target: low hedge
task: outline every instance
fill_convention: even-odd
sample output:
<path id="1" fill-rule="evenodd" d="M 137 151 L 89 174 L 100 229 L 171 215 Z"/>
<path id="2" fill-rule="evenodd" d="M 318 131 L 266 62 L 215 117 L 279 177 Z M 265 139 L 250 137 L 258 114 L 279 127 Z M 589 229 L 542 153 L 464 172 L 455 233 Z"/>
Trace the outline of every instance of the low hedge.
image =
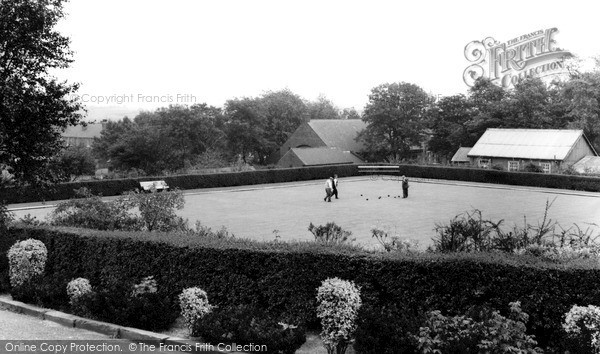
<path id="1" fill-rule="evenodd" d="M 198 286 L 208 292 L 210 302 L 220 307 L 243 304 L 263 309 L 266 314 L 287 321 L 292 319 L 313 329 L 319 327 L 316 315 L 316 290 L 325 278 L 336 277 L 353 281 L 360 287 L 364 306 L 378 314 L 385 308 L 405 307 L 418 314 L 437 309 L 450 315 L 463 314 L 471 306 L 487 306 L 504 311 L 512 301 L 521 301 L 523 310 L 530 315 L 528 327 L 541 346 L 560 347 L 564 336 L 561 326 L 564 314 L 574 305 L 600 304 L 600 271 L 596 264 L 582 263 L 562 265 L 545 263 L 537 259 L 498 254 L 468 254 L 448 255 L 428 254 L 408 256 L 361 251 L 351 247 L 341 248 L 309 243 L 260 243 L 243 240 L 225 240 L 194 238 L 184 235 L 111 232 L 45 227 L 16 226 L 10 228 L 2 244 L 1 254 L 6 254 L 6 246 L 17 240 L 31 238 L 39 239 L 47 246 L 49 255 L 44 282 L 53 282 L 51 288 L 61 291 L 72 278 L 87 277 L 93 284 L 132 284 L 149 275 L 155 276 L 162 297 L 173 299 L 186 287 Z M 359 333 L 380 342 L 389 333 L 373 333 L 363 328 Z M 4 258 L 0 260 L 0 271 L 5 275 L 7 266 Z M 377 328 L 395 328 L 380 323 Z M 370 347 L 363 339 L 362 346 Z M 380 316 L 371 314 L 367 319 Z M 178 311 L 174 304 L 171 311 Z"/>
<path id="2" fill-rule="evenodd" d="M 139 181 L 165 180 L 170 187 L 184 190 L 189 189 L 211 188 L 299 181 L 320 179 L 324 179 L 335 174 L 341 177 L 353 176 L 357 174 L 357 165 L 329 165 L 323 166 L 296 168 L 276 169 L 212 174 L 202 174 L 150 177 L 127 179 L 101 180 L 63 183 L 50 186 L 43 189 L 26 187 L 20 188 L 9 188 L 3 191 L 2 199 L 8 204 L 41 201 L 60 200 L 73 198 L 77 189 L 84 187 L 88 189 L 95 195 L 110 196 L 119 195 L 127 191 L 139 189 Z"/>
<path id="3" fill-rule="evenodd" d="M 140 181 L 165 180 L 170 187 L 184 190 L 193 189 L 276 183 L 323 179 L 336 173 L 340 177 L 356 176 L 360 174 L 356 165 L 330 165 L 324 166 L 278 169 L 199 175 L 185 175 L 158 177 L 147 177 L 132 179 L 121 179 L 64 183 L 51 186 L 45 189 L 25 188 L 10 188 L 3 191 L 2 199 L 8 204 L 41 201 L 69 199 L 75 196 L 75 190 L 86 186 L 94 195 L 110 196 L 119 195 L 127 191 L 137 189 Z M 503 171 L 474 168 L 462 168 L 441 166 L 399 165 L 399 170 L 393 174 L 403 175 L 414 178 L 449 180 L 514 185 L 588 191 L 600 192 L 600 178 L 583 176 Z"/>

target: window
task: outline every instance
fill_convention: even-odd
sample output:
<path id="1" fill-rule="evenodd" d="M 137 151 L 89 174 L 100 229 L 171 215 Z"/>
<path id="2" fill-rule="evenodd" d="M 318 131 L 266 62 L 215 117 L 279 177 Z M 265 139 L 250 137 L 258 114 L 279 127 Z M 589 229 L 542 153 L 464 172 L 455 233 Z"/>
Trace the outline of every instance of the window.
<path id="1" fill-rule="evenodd" d="M 478 162 L 479 167 L 484 168 L 489 168 L 490 166 L 490 159 L 488 159 L 480 158 Z"/>
<path id="2" fill-rule="evenodd" d="M 519 169 L 519 161 L 508 161 L 508 171 L 518 171 Z"/>
<path id="3" fill-rule="evenodd" d="M 542 169 L 544 173 L 551 173 L 551 163 L 544 162 L 540 162 L 540 166 Z"/>

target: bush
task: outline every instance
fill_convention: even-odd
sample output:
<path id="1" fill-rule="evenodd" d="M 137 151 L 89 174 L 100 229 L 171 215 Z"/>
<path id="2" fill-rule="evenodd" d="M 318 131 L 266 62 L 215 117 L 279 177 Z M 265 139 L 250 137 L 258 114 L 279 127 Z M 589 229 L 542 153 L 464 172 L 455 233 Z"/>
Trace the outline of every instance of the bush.
<path id="1" fill-rule="evenodd" d="M 380 354 L 413 353 L 417 353 L 417 342 L 412 335 L 419 333 L 420 326 L 424 324 L 424 316 L 413 309 L 406 306 L 392 303 L 381 306 L 365 305 L 360 308 L 357 321 L 356 340 L 354 346 L 355 352 L 366 354 Z"/>
<path id="2" fill-rule="evenodd" d="M 538 173 L 542 173 L 543 171 L 543 170 L 540 166 L 530 162 L 530 163 L 527 164 L 523 166 L 523 171 L 528 172 Z"/>
<path id="3" fill-rule="evenodd" d="M 217 308 L 203 318 L 196 324 L 194 332 L 200 335 L 204 341 L 211 343 L 233 342 L 239 345 L 250 344 L 258 346 L 266 346 L 266 353 L 286 353 L 293 354 L 306 340 L 305 329 L 301 326 L 285 323 L 281 319 L 268 314 L 259 308 L 251 305 L 229 305 L 224 307 Z"/>
<path id="4" fill-rule="evenodd" d="M 59 203 L 50 215 L 51 224 L 61 226 L 69 226 L 87 228 L 102 230 L 135 230 L 140 229 L 138 218 L 128 212 L 134 206 L 125 199 L 121 198 L 111 201 L 102 201 L 101 197 L 92 195 L 88 189 L 82 188 L 75 193 L 78 198 Z"/>
<path id="5" fill-rule="evenodd" d="M 570 342 L 570 349 L 575 353 L 585 352 L 588 353 L 600 353 L 600 308 L 596 306 L 590 305 L 586 307 L 574 305 L 565 316 L 565 320 L 562 327 L 569 336 Z"/>
<path id="6" fill-rule="evenodd" d="M 362 303 L 360 296 L 360 290 L 356 287 L 354 283 L 336 278 L 329 278 L 322 282 L 322 285 L 318 288 L 317 297 L 318 306 L 317 309 L 317 317 L 320 318 L 322 327 L 321 336 L 323 343 L 329 354 L 344 354 L 348 346 L 353 340 L 354 333 L 356 329 L 356 319 Z"/>
<path id="7" fill-rule="evenodd" d="M 183 195 L 181 191 L 176 190 L 164 192 L 159 192 L 153 190 L 149 193 L 130 192 L 127 196 L 134 206 L 138 207 L 140 212 L 144 230 L 153 231 L 183 231 L 188 230 L 187 221 L 176 215 L 175 210 L 179 210 L 183 208 L 185 203 Z"/>
<path id="8" fill-rule="evenodd" d="M 67 294 L 69 297 L 69 301 L 72 310 L 74 314 L 85 317 L 93 317 L 93 316 L 87 306 L 89 299 L 92 295 L 93 291 L 90 283 L 88 279 L 84 278 L 77 278 L 70 281 L 67 285 Z"/>
<path id="9" fill-rule="evenodd" d="M 187 326 L 191 335 L 195 335 L 194 331 L 197 330 L 196 325 L 201 319 L 212 311 L 213 306 L 209 304 L 207 295 L 205 291 L 197 287 L 183 289 L 185 290 L 179 295 L 179 302 L 181 310 L 181 314 L 184 318 Z"/>
<path id="10" fill-rule="evenodd" d="M 325 225 L 314 226 L 311 221 L 308 229 L 314 236 L 316 241 L 321 243 L 328 244 L 338 244 L 343 243 L 348 241 L 352 233 L 344 230 L 339 226 L 333 222 L 330 222 Z"/>
<path id="11" fill-rule="evenodd" d="M 392 236 L 390 237 L 386 231 L 376 228 L 371 229 L 372 237 L 376 239 L 386 252 L 395 252 L 407 254 L 412 254 L 420 252 L 419 245 L 418 241 L 414 240 L 406 239 L 401 238 L 397 236 Z"/>
<path id="12" fill-rule="evenodd" d="M 439 310 L 430 312 L 425 326 L 420 328 L 419 335 L 415 337 L 418 341 L 418 348 L 421 353 L 493 353 L 542 353 L 541 349 L 537 347 L 537 343 L 532 336 L 526 334 L 526 324 L 529 316 L 521 310 L 519 302 L 514 302 L 510 304 L 511 313 L 510 318 L 503 317 L 499 312 L 485 309 L 478 311 L 476 319 L 466 316 L 445 317 Z"/>
<path id="13" fill-rule="evenodd" d="M 9 269 L 10 282 L 13 287 L 17 287 L 22 285 L 33 278 L 34 276 L 41 275 L 44 271 L 48 254 L 47 248 L 41 241 L 33 239 L 27 239 L 27 240 L 15 243 L 8 251 Z"/>
<path id="14" fill-rule="evenodd" d="M 47 226 L 35 227 L 16 225 L 9 228 L 6 238 L 0 240 L 3 255 L 14 241 L 29 238 L 40 239 L 48 248 L 49 256 L 44 278 L 37 279 L 35 296 L 45 308 L 69 308 L 69 299 L 64 289 L 70 280 L 79 276 L 89 278 L 96 292 L 90 304 L 97 317 L 119 324 L 132 323 L 131 318 L 142 315 L 155 318 L 168 326 L 180 315 L 177 300 L 182 289 L 197 284 L 210 295 L 211 302 L 221 310 L 233 304 L 251 304 L 258 314 L 267 314 L 275 320 L 315 330 L 320 329 L 315 309 L 317 305 L 315 290 L 323 279 L 334 277 L 351 280 L 361 287 L 361 299 L 370 306 L 389 309 L 395 303 L 421 312 L 436 309 L 445 314 L 465 314 L 470 306 L 487 304 L 494 308 L 501 308 L 517 298 L 530 316 L 528 323 L 529 333 L 535 335 L 540 347 L 565 351 L 567 347 L 562 344 L 567 336 L 562 327 L 564 316 L 574 304 L 585 303 L 600 306 L 600 290 L 597 286 L 599 267 L 597 262 L 579 259 L 566 264 L 552 263 L 527 255 L 519 256 L 511 253 L 411 254 L 373 252 L 343 245 L 326 245 L 315 242 L 283 243 L 268 242 L 264 243 L 232 238 L 199 237 L 188 233 L 134 232 L 75 230 Z M 139 307 L 125 316 L 135 284 L 151 273 L 157 281 L 157 293 L 147 295 L 157 306 Z M 400 319 L 389 324 L 400 328 L 407 327 Z M 7 263 L 0 266 L 8 274 Z M 18 292 L 21 288 L 12 290 L 13 297 Z"/>

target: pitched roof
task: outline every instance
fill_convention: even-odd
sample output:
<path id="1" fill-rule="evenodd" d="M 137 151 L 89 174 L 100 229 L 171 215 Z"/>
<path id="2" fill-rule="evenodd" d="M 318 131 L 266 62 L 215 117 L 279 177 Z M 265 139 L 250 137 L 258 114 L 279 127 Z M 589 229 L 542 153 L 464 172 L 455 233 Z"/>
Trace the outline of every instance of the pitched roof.
<path id="1" fill-rule="evenodd" d="M 470 162 L 468 155 L 472 148 L 470 147 L 460 147 L 457 151 L 453 156 L 451 160 L 453 162 Z"/>
<path id="2" fill-rule="evenodd" d="M 576 171 L 580 173 L 600 173 L 600 156 L 585 156 L 580 160 L 574 164 L 573 164 L 572 168 Z"/>
<path id="3" fill-rule="evenodd" d="M 98 123 L 88 123 L 85 127 L 81 125 L 72 126 L 68 126 L 62 134 L 63 137 L 88 138 L 100 137 L 102 129 L 102 124 Z"/>
<path id="4" fill-rule="evenodd" d="M 317 148 L 293 148 L 286 153 L 293 153 L 306 165 L 315 165 L 338 164 L 364 163 L 361 159 L 352 153 L 335 148 L 323 147 Z"/>
<path id="5" fill-rule="evenodd" d="M 364 146 L 363 144 L 355 140 L 359 132 L 367 127 L 366 123 L 359 119 L 346 119 L 342 120 L 312 120 L 307 123 L 313 130 L 323 141 L 328 146 L 338 148 L 344 151 L 352 151 L 357 152 L 362 150 Z"/>
<path id="6" fill-rule="evenodd" d="M 487 129 L 468 154 L 469 157 L 475 156 L 498 157 L 532 159 L 557 160 L 564 160 L 567 156 L 577 141 L 583 134 L 582 130 L 527 129 Z"/>

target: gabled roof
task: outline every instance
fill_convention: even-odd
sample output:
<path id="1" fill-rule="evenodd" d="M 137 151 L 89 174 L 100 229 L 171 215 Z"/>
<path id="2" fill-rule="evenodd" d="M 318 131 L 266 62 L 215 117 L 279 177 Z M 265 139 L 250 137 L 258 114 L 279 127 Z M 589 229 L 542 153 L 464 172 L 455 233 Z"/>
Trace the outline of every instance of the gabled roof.
<path id="1" fill-rule="evenodd" d="M 85 127 L 81 125 L 72 126 L 68 126 L 62 134 L 63 137 L 76 138 L 89 138 L 100 137 L 102 129 L 102 123 L 88 123 Z"/>
<path id="2" fill-rule="evenodd" d="M 361 159 L 352 153 L 335 148 L 323 147 L 317 148 L 292 148 L 285 154 L 293 153 L 302 161 L 304 165 L 316 165 L 337 164 L 364 163 Z"/>
<path id="3" fill-rule="evenodd" d="M 600 156 L 585 156 L 580 160 L 574 164 L 573 164 L 572 168 L 576 171 L 580 173 L 600 173 Z"/>
<path id="4" fill-rule="evenodd" d="M 460 147 L 457 151 L 453 156 L 451 160 L 453 162 L 470 162 L 468 155 L 472 148 L 470 147 Z"/>
<path id="5" fill-rule="evenodd" d="M 343 120 L 312 120 L 307 123 L 313 130 L 323 141 L 327 146 L 337 148 L 344 151 L 352 151 L 357 152 L 362 150 L 364 146 L 355 140 L 359 132 L 367 127 L 366 123 L 359 119 L 347 119 Z"/>
<path id="6" fill-rule="evenodd" d="M 487 129 L 468 154 L 469 157 L 479 156 L 532 159 L 555 160 L 561 161 L 565 159 L 580 137 L 583 137 L 588 145 L 593 149 L 583 134 L 582 130 L 531 129 L 530 129 Z"/>

